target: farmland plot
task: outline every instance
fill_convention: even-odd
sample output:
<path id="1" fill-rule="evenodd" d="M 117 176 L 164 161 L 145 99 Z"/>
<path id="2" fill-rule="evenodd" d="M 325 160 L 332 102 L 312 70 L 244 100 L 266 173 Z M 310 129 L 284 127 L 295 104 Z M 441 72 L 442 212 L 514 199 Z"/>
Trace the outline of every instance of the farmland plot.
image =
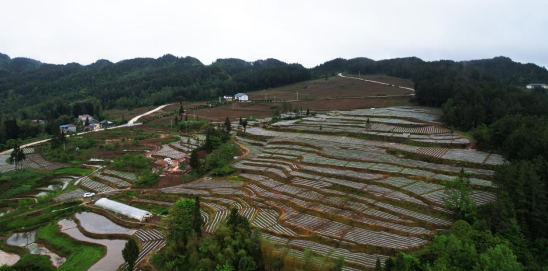
<path id="1" fill-rule="evenodd" d="M 237 141 L 251 149 L 251 154 L 229 165 L 236 170 L 234 176 L 205 181 L 199 181 L 161 190 L 168 193 L 197 194 L 205 195 L 202 206 L 206 212 L 201 215 L 207 222 L 204 229 L 210 233 L 226 220 L 231 208 L 237 208 L 240 214 L 248 218 L 252 226 L 263 229 L 263 234 L 279 249 L 286 249 L 289 254 L 298 256 L 309 246 L 317 255 L 345 256 L 348 270 L 360 270 L 373 267 L 377 258 L 386 259 L 382 254 L 392 256 L 399 251 L 417 250 L 429 242 L 436 231 L 447 229 L 452 225 L 451 212 L 443 207 L 447 182 L 454 180 L 462 169 L 471 176 L 472 198 L 479 205 L 495 201 L 494 187 L 490 179 L 494 173 L 492 166 L 503 162 L 498 155 L 472 150 L 442 148 L 436 143 L 467 144 L 467 139 L 439 125 L 440 110 L 417 107 L 397 107 L 392 108 L 319 114 L 305 119 L 279 122 L 275 128 L 248 127 L 247 134 L 237 136 Z M 357 131 L 379 135 L 373 141 L 318 132 L 320 124 L 323 130 Z M 386 137 L 402 138 L 402 143 L 381 141 Z M 405 144 L 411 141 L 435 144 Z M 457 161 L 467 166 L 462 168 L 453 161 Z M 182 150 L 177 144 L 172 144 L 176 149 Z M 367 118 L 372 125 L 366 127 Z"/>

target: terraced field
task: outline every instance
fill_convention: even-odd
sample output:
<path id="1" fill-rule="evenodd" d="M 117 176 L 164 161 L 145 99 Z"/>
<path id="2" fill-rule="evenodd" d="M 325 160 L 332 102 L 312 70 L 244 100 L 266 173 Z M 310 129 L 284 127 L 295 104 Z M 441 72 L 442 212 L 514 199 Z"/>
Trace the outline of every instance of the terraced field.
<path id="1" fill-rule="evenodd" d="M 206 232 L 212 232 L 224 221 L 233 207 L 250 220 L 252 226 L 262 229 L 265 236 L 280 249 L 298 257 L 308 246 L 318 255 L 346 256 L 346 270 L 357 270 L 374 266 L 377 257 L 383 259 L 397 252 L 418 250 L 429 243 L 436 231 L 447 229 L 452 225 L 451 211 L 444 209 L 448 181 L 453 181 L 462 169 L 469 175 L 473 198 L 479 206 L 495 200 L 494 187 L 490 180 L 494 173 L 493 166 L 504 162 L 499 155 L 459 148 L 468 143 L 467 139 L 439 125 L 439 110 L 405 107 L 344 112 L 332 112 L 298 121 L 283 121 L 267 128 L 248 127 L 246 136 L 238 136 L 237 140 L 252 150 L 247 156 L 231 165 L 245 181 L 221 180 L 204 180 L 180 186 L 161 189 L 167 193 L 202 195 Z M 378 133 L 391 133 L 377 138 L 366 139 L 323 133 L 328 126 L 346 131 L 353 129 Z M 385 140 L 391 138 L 402 138 L 404 134 L 407 141 Z M 421 146 L 407 144 L 413 141 L 422 142 Z M 440 146 L 455 146 L 455 149 Z M 322 124 L 322 133 L 318 128 Z"/>

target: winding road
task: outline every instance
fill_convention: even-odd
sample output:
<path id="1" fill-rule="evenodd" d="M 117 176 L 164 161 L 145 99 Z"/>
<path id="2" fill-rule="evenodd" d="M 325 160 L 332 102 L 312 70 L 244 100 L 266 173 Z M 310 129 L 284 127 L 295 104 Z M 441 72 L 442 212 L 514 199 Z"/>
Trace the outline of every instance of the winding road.
<path id="1" fill-rule="evenodd" d="M 387 83 L 377 81 L 369 80 L 361 78 L 345 76 L 341 74 L 343 73 L 338 73 L 338 75 L 339 77 L 353 79 L 360 80 L 368 82 L 380 84 L 387 85 L 392 85 Z M 404 87 L 400 86 L 396 86 L 403 89 L 405 89 L 410 90 L 414 92 L 416 91 L 412 88 Z"/>
<path id="2" fill-rule="evenodd" d="M 170 104 L 166 104 L 161 106 L 160 106 L 152 110 L 137 116 L 128 121 L 128 125 L 131 125 L 135 123 L 138 119 L 142 117 L 150 114 L 160 110 L 169 105 L 172 105 Z"/>

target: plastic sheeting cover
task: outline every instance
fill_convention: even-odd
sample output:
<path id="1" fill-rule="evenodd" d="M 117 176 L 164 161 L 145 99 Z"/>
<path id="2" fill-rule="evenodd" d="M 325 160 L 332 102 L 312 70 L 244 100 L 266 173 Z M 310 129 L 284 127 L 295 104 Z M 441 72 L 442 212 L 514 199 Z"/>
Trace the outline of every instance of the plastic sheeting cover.
<path id="1" fill-rule="evenodd" d="M 102 198 L 96 201 L 95 205 L 100 207 L 128 217 L 136 219 L 142 222 L 145 218 L 152 217 L 152 215 L 150 212 L 133 207 L 125 204 L 110 200 L 106 198 Z"/>

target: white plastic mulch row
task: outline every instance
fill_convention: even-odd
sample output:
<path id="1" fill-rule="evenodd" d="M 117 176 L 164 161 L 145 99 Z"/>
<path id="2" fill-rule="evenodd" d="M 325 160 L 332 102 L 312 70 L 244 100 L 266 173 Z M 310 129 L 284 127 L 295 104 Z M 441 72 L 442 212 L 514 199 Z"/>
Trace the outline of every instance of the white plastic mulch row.
<path id="1" fill-rule="evenodd" d="M 283 234 L 295 237 L 296 233 L 290 229 L 283 226 L 278 223 L 279 214 L 275 210 L 269 209 L 258 209 L 257 215 L 256 215 L 251 224 L 259 228 L 275 232 L 279 234 Z"/>
<path id="2" fill-rule="evenodd" d="M 102 174 L 103 173 L 99 172 L 93 176 L 103 180 L 111 183 L 115 186 L 123 188 L 130 187 L 131 185 L 131 184 L 121 179 L 117 178 Z"/>
<path id="3" fill-rule="evenodd" d="M 102 183 L 91 180 L 88 176 L 86 176 L 80 180 L 80 184 L 86 188 L 98 192 L 107 192 L 116 191 L 117 189 L 106 185 Z"/>
<path id="4" fill-rule="evenodd" d="M 119 171 L 107 169 L 106 170 L 105 168 L 104 173 L 111 175 L 117 176 L 117 177 L 129 180 L 136 181 L 137 181 L 138 177 L 138 175 L 133 173 Z"/>

